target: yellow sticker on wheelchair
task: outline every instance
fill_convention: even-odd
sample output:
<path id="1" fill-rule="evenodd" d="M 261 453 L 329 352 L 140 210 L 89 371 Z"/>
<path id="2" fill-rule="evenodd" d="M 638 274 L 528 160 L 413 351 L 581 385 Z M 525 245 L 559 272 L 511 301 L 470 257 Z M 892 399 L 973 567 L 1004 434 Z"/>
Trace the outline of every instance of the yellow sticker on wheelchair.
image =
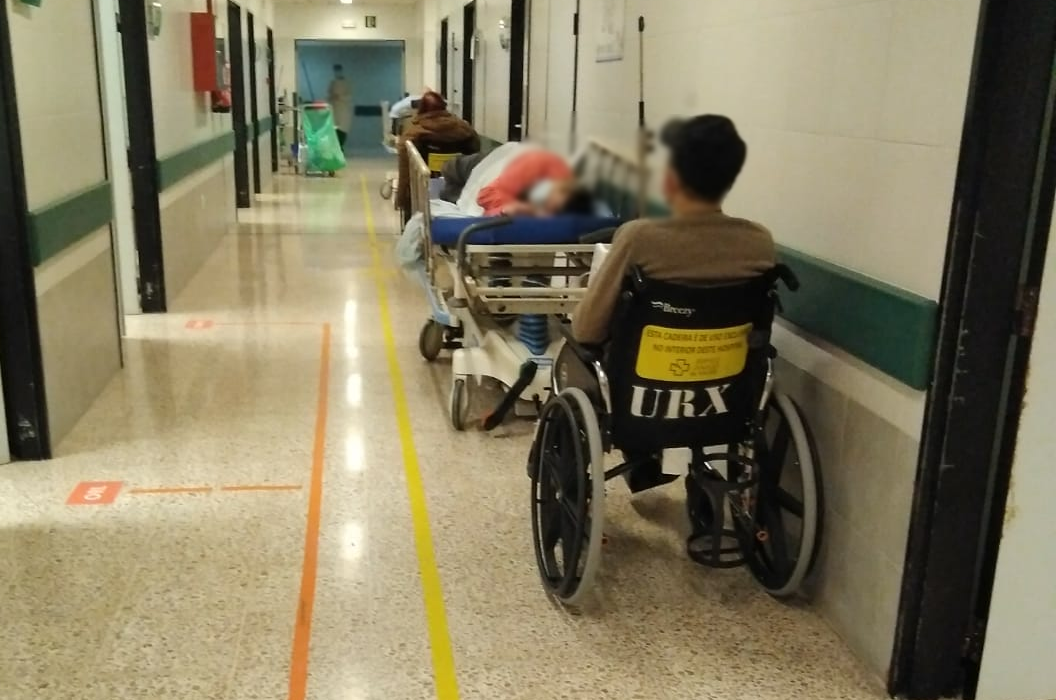
<path id="1" fill-rule="evenodd" d="M 428 167 L 431 172 L 438 173 L 442 170 L 443 165 L 459 156 L 459 153 L 430 153 L 428 156 Z"/>
<path id="2" fill-rule="evenodd" d="M 745 369 L 748 351 L 748 337 L 753 324 L 720 329 L 700 330 L 675 329 L 649 325 L 644 328 L 641 338 L 635 372 L 643 379 L 667 382 L 700 382 L 720 380 L 738 375 Z"/>

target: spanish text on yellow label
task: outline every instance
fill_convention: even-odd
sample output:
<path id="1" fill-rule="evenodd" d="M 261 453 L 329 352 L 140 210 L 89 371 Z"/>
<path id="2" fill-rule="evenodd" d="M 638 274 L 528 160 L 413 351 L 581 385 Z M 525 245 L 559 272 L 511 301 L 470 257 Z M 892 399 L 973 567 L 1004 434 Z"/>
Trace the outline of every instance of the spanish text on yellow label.
<path id="1" fill-rule="evenodd" d="M 746 363 L 748 350 L 748 337 L 752 324 L 721 329 L 699 330 L 675 329 L 651 325 L 644 328 L 641 338 L 636 367 L 637 374 L 644 379 L 669 382 L 699 382 L 719 380 L 735 376 L 743 371 Z"/>

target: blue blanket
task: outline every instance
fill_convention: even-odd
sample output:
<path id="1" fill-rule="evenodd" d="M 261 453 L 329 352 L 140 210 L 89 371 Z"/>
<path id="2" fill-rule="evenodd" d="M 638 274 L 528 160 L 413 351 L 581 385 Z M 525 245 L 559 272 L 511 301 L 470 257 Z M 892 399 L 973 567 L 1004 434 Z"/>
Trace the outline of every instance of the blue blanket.
<path id="1" fill-rule="evenodd" d="M 622 221 L 612 218 L 574 216 L 558 216 L 545 218 L 523 217 L 515 219 L 508 225 L 474 233 L 469 243 L 479 245 L 554 244 L 576 244 L 582 236 L 604 229 L 618 227 Z M 457 244 L 459 236 L 467 227 L 490 220 L 486 218 L 439 217 L 433 220 L 431 229 L 433 242 L 438 245 L 453 246 Z"/>

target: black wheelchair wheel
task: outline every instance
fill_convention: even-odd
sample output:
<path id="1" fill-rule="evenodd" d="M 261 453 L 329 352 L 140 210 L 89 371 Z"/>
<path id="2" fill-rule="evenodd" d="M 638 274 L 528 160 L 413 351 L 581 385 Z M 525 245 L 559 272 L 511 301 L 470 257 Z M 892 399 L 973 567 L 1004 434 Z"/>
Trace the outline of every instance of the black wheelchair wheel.
<path id="1" fill-rule="evenodd" d="M 421 356 L 428 362 L 434 362 L 439 356 L 445 345 L 445 326 L 432 319 L 430 319 L 425 322 L 420 332 L 418 345 Z"/>
<path id="2" fill-rule="evenodd" d="M 747 513 L 736 507 L 741 516 L 733 519 L 740 538 L 745 559 L 754 576 L 769 594 L 777 598 L 786 598 L 796 594 L 814 564 L 821 540 L 823 505 L 820 467 L 813 439 L 798 407 L 787 395 L 775 393 L 766 410 L 762 429 L 749 449 L 760 467 L 759 480 L 748 496 L 751 512 Z"/>
<path id="3" fill-rule="evenodd" d="M 596 413 L 585 394 L 577 389 L 569 389 L 549 401 L 543 409 L 529 463 L 532 492 L 532 531 L 538 567 L 544 588 L 561 603 L 572 606 L 579 604 L 591 588 L 600 564 L 604 522 L 604 456 Z"/>

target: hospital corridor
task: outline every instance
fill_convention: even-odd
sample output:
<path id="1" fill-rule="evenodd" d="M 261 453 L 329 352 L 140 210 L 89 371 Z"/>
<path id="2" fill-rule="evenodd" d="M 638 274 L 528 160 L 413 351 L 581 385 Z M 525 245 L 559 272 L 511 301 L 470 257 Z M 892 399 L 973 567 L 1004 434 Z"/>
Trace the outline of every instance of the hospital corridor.
<path id="1" fill-rule="evenodd" d="M 1056 700 L 1056 544 L 1051 503 L 1056 330 L 1056 257 L 1048 245 L 1056 199 L 1056 9 L 1050 0 L 344 0 L 4 0 L 0 13 L 0 597 L 0 700 Z"/>

